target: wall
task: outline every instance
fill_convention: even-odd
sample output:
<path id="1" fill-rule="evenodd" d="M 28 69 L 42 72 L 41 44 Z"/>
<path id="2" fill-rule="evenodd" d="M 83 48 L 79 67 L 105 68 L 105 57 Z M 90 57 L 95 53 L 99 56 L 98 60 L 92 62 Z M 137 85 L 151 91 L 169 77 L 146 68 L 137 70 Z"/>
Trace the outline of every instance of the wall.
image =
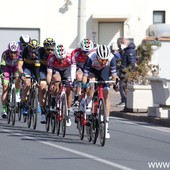
<path id="1" fill-rule="evenodd" d="M 41 45 L 45 38 L 49 37 L 53 37 L 58 43 L 63 43 L 66 47 L 71 48 L 75 48 L 78 43 L 78 38 L 80 34 L 87 35 L 87 37 L 92 38 L 94 30 L 98 32 L 97 21 L 92 18 L 93 15 L 99 15 L 108 19 L 112 18 L 111 22 L 113 22 L 113 19 L 126 17 L 124 24 L 124 36 L 127 37 L 134 38 L 134 43 L 139 44 L 142 39 L 146 37 L 146 32 L 148 28 L 152 23 L 153 18 L 153 10 L 166 10 L 166 23 L 170 25 L 170 15 L 169 0 L 118 0 L 120 1 L 112 0 L 86 0 L 86 7 L 84 7 L 85 12 L 84 15 L 86 23 L 85 22 L 86 28 L 83 33 L 79 31 L 78 26 L 79 16 L 78 12 L 79 4 L 80 0 L 71 0 L 72 3 L 66 3 L 70 0 L 31 0 L 27 1 L 19 0 L 6 0 L 1 2 L 0 19 L 1 27 L 18 28 L 39 28 L 41 33 L 40 37 Z"/>

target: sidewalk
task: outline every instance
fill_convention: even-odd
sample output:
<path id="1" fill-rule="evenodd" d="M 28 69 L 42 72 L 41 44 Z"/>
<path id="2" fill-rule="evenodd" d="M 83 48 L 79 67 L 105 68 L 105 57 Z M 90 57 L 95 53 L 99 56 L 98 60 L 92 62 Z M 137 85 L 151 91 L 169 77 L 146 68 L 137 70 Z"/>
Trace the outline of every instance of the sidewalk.
<path id="1" fill-rule="evenodd" d="M 148 117 L 148 113 L 147 112 L 143 113 L 137 112 L 130 113 L 132 112 L 120 112 L 124 109 L 120 107 L 116 107 L 116 103 L 117 105 L 120 101 L 120 97 L 119 93 L 113 92 L 112 91 L 110 97 L 111 105 L 111 109 L 110 116 L 115 117 L 125 118 L 130 120 L 139 121 L 145 122 L 152 123 L 163 126 L 170 127 L 170 119 L 166 119 L 153 117 Z"/>

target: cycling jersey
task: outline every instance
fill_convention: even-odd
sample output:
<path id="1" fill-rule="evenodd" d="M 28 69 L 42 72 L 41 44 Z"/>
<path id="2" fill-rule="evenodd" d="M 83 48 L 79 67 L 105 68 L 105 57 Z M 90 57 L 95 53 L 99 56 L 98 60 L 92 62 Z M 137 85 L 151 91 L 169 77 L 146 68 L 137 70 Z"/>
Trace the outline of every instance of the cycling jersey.
<path id="1" fill-rule="evenodd" d="M 38 81 L 40 76 L 39 72 L 40 64 L 39 54 L 38 52 L 34 58 L 32 58 L 28 50 L 28 47 L 25 47 L 22 53 L 22 54 L 19 59 L 19 62 L 23 62 L 23 67 L 24 73 L 25 73 L 31 76 L 32 78 L 32 76 L 36 78 L 37 82 Z M 28 69 L 28 73 L 27 71 Z M 31 72 L 31 75 L 30 74 Z"/>
<path id="2" fill-rule="evenodd" d="M 53 53 L 49 55 L 48 60 L 47 68 L 48 70 L 52 70 L 54 72 L 52 73 L 57 73 L 57 72 L 61 74 L 62 79 L 68 79 L 69 81 L 73 81 L 75 76 L 75 71 L 74 66 L 76 66 L 75 58 L 70 55 L 67 54 L 66 58 L 65 58 L 61 60 L 60 60 L 56 58 L 56 54 L 54 53 Z M 73 71 L 74 73 L 72 73 Z"/>
<path id="3" fill-rule="evenodd" d="M 40 69 L 40 76 L 41 80 L 46 80 L 47 72 L 47 62 L 49 54 L 48 56 L 45 52 L 45 51 L 44 47 L 40 47 L 39 49 L 40 63 L 41 64 Z"/>
<path id="4" fill-rule="evenodd" d="M 7 50 L 2 53 L 1 61 L 1 65 L 3 65 L 9 67 L 17 67 L 19 58 L 19 54 L 16 55 L 14 59 L 11 58 L 9 52 L 9 50 Z"/>
<path id="5" fill-rule="evenodd" d="M 0 69 L 2 74 L 2 71 L 5 76 L 5 78 L 4 78 L 2 83 L 5 84 L 3 83 L 8 83 L 9 81 L 9 77 L 11 74 L 11 73 L 15 74 L 17 70 L 17 67 L 19 58 L 19 54 L 16 55 L 15 58 L 11 59 L 13 58 L 10 57 L 9 50 L 7 50 L 2 53 L 1 62 L 1 68 L 4 67 L 2 70 Z"/>
<path id="6" fill-rule="evenodd" d="M 71 56 L 75 58 L 77 69 L 81 68 L 82 70 L 83 68 L 85 63 L 88 57 L 87 55 L 82 52 L 81 48 L 78 48 L 76 49 L 71 52 Z"/>
<path id="7" fill-rule="evenodd" d="M 111 74 L 112 76 L 117 74 L 116 71 L 116 60 L 113 54 L 111 53 L 109 54 L 109 58 L 107 62 L 105 63 L 107 64 L 101 65 L 99 62 L 97 56 L 96 49 L 94 49 L 88 53 L 88 58 L 85 64 L 84 69 L 84 73 L 87 77 L 88 76 L 91 69 L 97 70 L 101 70 L 106 67 L 109 67 L 110 69 Z"/>
<path id="8" fill-rule="evenodd" d="M 44 47 L 40 47 L 39 50 L 39 54 L 40 58 L 41 68 L 45 68 L 46 70 L 47 66 L 47 63 L 48 55 L 45 54 L 45 50 Z"/>
<path id="9" fill-rule="evenodd" d="M 67 55 L 66 58 L 65 58 L 61 60 L 60 60 L 56 58 L 56 54 L 54 53 L 52 54 L 50 54 L 48 58 L 48 69 L 56 70 L 61 71 L 66 69 L 70 67 L 71 67 L 72 64 L 76 64 L 74 57 L 70 56 L 72 55 Z"/>

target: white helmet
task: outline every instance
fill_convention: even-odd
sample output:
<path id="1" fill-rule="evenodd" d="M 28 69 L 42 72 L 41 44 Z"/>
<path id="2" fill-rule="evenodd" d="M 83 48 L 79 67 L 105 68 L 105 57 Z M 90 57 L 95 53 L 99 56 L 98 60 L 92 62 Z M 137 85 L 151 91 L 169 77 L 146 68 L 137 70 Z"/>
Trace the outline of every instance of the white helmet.
<path id="1" fill-rule="evenodd" d="M 61 44 L 60 44 L 56 46 L 56 58 L 60 60 L 64 59 L 65 57 L 66 59 L 66 54 L 67 56 L 66 51 L 63 45 Z"/>
<path id="2" fill-rule="evenodd" d="M 105 45 L 99 45 L 96 50 L 97 52 L 97 54 L 98 58 L 104 60 L 109 58 L 110 51 L 108 47 Z"/>
<path id="3" fill-rule="evenodd" d="M 91 39 L 86 38 L 82 40 L 80 44 L 80 48 L 84 51 L 87 52 L 93 49 L 94 45 Z"/>
<path id="4" fill-rule="evenodd" d="M 12 52 L 19 52 L 20 50 L 20 48 L 18 42 L 14 41 L 11 41 L 8 45 L 8 50 Z"/>

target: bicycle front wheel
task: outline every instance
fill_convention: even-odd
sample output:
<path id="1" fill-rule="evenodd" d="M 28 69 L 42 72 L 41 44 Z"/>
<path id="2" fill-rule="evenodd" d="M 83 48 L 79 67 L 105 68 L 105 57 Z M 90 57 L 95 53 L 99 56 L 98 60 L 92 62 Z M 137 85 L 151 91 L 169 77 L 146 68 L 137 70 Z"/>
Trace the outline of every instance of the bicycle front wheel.
<path id="1" fill-rule="evenodd" d="M 100 145 L 103 146 L 105 145 L 105 136 L 106 132 L 105 134 L 106 130 L 106 109 L 105 104 L 103 99 L 100 99 L 99 104 L 99 114 L 98 112 L 99 116 L 98 114 L 99 118 L 99 135 Z"/>
<path id="2" fill-rule="evenodd" d="M 33 125 L 32 123 L 33 129 L 36 129 L 37 124 L 37 120 L 38 108 L 38 103 L 39 105 L 38 100 L 38 89 L 35 87 L 34 87 L 32 95 L 33 99 L 32 97 L 33 100 L 31 106 L 32 110 L 33 109 L 32 119 Z"/>
<path id="3" fill-rule="evenodd" d="M 86 113 L 79 112 L 79 122 L 78 120 L 77 125 L 79 133 L 80 140 L 83 140 L 84 138 L 84 133 L 85 125 L 83 124 L 84 118 L 84 114 Z"/>
<path id="4" fill-rule="evenodd" d="M 68 114 L 67 111 L 68 113 L 67 105 L 67 101 L 66 94 L 63 94 L 61 100 L 61 113 L 62 117 L 61 124 L 61 132 L 63 137 L 65 137 L 66 131 L 66 122 L 68 118 Z"/>
<path id="5" fill-rule="evenodd" d="M 12 90 L 12 95 L 11 108 L 11 113 L 12 115 L 11 114 L 12 120 L 12 125 L 15 125 L 16 115 L 16 90 L 14 87 Z"/>

